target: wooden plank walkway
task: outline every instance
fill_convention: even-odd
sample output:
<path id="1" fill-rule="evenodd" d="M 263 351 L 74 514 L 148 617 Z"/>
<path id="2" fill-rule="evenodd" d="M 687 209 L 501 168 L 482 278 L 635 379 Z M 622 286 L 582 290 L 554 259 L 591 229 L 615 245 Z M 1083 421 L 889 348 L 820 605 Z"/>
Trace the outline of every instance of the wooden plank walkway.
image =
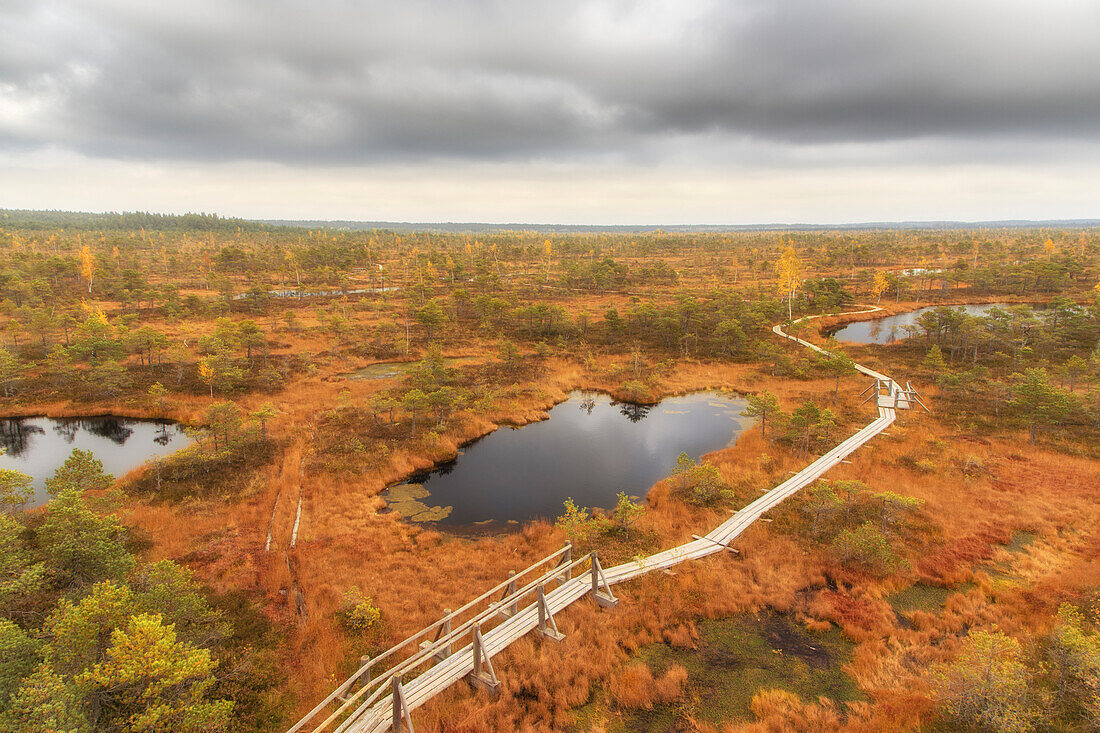
<path id="1" fill-rule="evenodd" d="M 479 675 L 483 663 L 532 630 L 545 629 L 545 615 L 551 617 L 587 595 L 594 595 L 607 606 L 610 586 L 636 578 L 649 572 L 728 550 L 730 543 L 768 511 L 815 481 L 896 420 L 896 410 L 910 407 L 912 390 L 904 389 L 888 376 L 857 364 L 858 371 L 874 379 L 878 417 L 803 469 L 740 510 L 705 536 L 639 560 L 603 570 L 601 585 L 592 570 L 567 580 L 543 595 L 547 573 L 536 580 L 542 605 L 540 619 L 540 600 L 516 612 L 494 627 L 482 633 L 478 624 L 476 640 L 452 653 L 447 642 L 448 655 L 406 683 L 400 675 L 415 670 L 395 666 L 397 674 L 383 673 L 374 694 L 367 696 L 355 707 L 358 696 L 354 695 L 341 709 L 342 722 L 335 728 L 336 733 L 376 733 L 400 726 L 412 730 L 409 713 L 461 679 Z M 350 693 L 363 668 L 292 729 L 290 733 L 300 729 L 329 702 Z M 823 354 L 829 353 L 811 342 L 789 336 L 778 324 L 771 330 L 779 336 Z M 320 731 L 339 718 L 334 714 L 314 730 Z M 505 601 L 514 604 L 524 592 L 520 591 L 506 597 Z M 498 613 L 500 608 L 492 605 L 476 619 L 487 618 L 486 613 Z M 849 312 L 841 315 L 874 312 L 882 308 L 873 307 L 868 310 Z M 565 567 L 580 566 L 583 559 Z M 589 566 L 597 564 L 593 555 Z"/>

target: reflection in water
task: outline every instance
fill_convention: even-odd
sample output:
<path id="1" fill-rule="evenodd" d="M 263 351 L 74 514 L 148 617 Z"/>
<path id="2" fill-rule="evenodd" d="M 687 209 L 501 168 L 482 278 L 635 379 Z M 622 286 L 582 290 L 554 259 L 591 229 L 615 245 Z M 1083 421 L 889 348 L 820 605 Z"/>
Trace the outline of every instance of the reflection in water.
<path id="1" fill-rule="evenodd" d="M 881 343 L 882 326 L 883 325 L 881 320 L 870 321 L 870 325 L 868 333 L 872 340 L 877 343 Z"/>
<path id="2" fill-rule="evenodd" d="M 830 334 L 838 340 L 858 343 L 892 344 L 901 336 L 906 337 L 910 334 L 906 333 L 907 327 L 914 327 L 919 317 L 923 314 L 942 306 L 930 306 L 913 311 L 866 321 L 849 323 Z M 970 316 L 984 315 L 994 308 L 1006 308 L 1009 304 L 996 303 L 992 304 L 977 304 L 961 306 L 948 306 L 954 309 L 960 308 Z"/>
<path id="3" fill-rule="evenodd" d="M 467 527 L 490 520 L 503 523 L 558 517 L 567 497 L 584 506 L 613 507 L 619 492 L 640 496 L 673 469 L 680 451 L 696 458 L 729 445 L 749 422 L 740 416 L 744 401 L 710 393 L 664 399 L 658 407 L 613 402 L 607 395 L 579 392 L 549 411 L 549 419 L 516 429 L 502 428 L 463 448 L 459 458 L 411 478 L 411 483 L 393 487 L 385 497 L 395 511 L 419 521 L 434 521 L 451 526 Z"/>
<path id="4" fill-rule="evenodd" d="M 133 430 L 125 425 L 119 419 L 108 417 L 107 418 L 85 419 L 80 420 L 80 427 L 95 435 L 105 438 L 118 445 L 124 445 L 133 433 Z"/>
<path id="5" fill-rule="evenodd" d="M 632 403 L 621 403 L 619 412 L 634 424 L 644 419 L 648 414 L 651 406 L 647 405 Z"/>
<path id="6" fill-rule="evenodd" d="M 7 419 L 3 421 L 2 434 L 0 441 L 7 455 L 18 456 L 28 449 L 33 435 L 46 433 L 44 429 L 36 425 L 28 423 L 26 419 Z"/>
<path id="7" fill-rule="evenodd" d="M 76 448 L 89 451 L 104 464 L 104 470 L 118 478 L 151 458 L 169 455 L 192 442 L 179 425 L 163 421 L 140 420 L 104 416 L 88 418 L 52 418 L 37 417 L 0 420 L 0 440 L 7 453 L 0 456 L 0 468 L 8 468 L 28 474 L 33 478 L 36 493 L 29 505 L 39 505 L 48 498 L 44 490 L 45 482 Z"/>
<path id="8" fill-rule="evenodd" d="M 80 423 L 76 420 L 69 420 L 71 421 L 55 422 L 53 428 L 55 433 L 67 443 L 71 444 L 75 440 L 76 436 L 80 429 Z"/>

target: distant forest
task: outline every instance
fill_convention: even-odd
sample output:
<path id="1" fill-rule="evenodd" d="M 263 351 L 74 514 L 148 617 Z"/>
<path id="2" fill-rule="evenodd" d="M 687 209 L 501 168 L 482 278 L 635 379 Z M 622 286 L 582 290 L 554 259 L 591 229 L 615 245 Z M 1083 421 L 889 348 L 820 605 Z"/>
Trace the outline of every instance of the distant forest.
<path id="1" fill-rule="evenodd" d="M 180 215 L 172 215 L 143 212 L 112 212 L 98 213 L 45 210 L 0 209 L 0 226 L 10 226 L 26 229 L 67 229 L 97 231 L 135 231 L 140 229 L 162 231 L 219 231 L 258 230 L 268 228 L 263 223 L 241 219 L 221 217 L 217 214 L 191 213 Z"/>
<path id="2" fill-rule="evenodd" d="M 757 224 L 735 225 L 714 224 L 644 225 L 599 225 L 457 222 L 407 222 L 339 220 L 254 220 L 199 213 L 176 215 L 145 212 L 77 212 L 56 210 L 0 209 L 0 226 L 7 225 L 27 229 L 48 229 L 65 228 L 78 230 L 115 231 L 144 229 L 150 231 L 235 231 L 280 230 L 305 228 L 353 231 L 381 230 L 399 232 L 448 233 L 476 233 L 518 231 L 541 233 L 617 233 L 621 234 L 662 232 L 675 233 L 859 231 L 884 230 L 945 230 L 1010 229 L 1048 227 L 1063 229 L 1093 228 L 1100 225 L 1100 219 L 1046 220 L 1010 220 L 977 222 L 939 221 L 866 222 L 842 224 Z"/>

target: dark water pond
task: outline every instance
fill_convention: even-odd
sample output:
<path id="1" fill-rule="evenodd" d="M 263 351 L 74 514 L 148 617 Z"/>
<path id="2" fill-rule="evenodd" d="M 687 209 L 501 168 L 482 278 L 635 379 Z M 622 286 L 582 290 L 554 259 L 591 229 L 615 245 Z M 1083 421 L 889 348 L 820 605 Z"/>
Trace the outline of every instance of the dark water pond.
<path id="1" fill-rule="evenodd" d="M 866 344 L 889 344 L 907 337 L 904 326 L 915 324 L 920 315 L 942 306 L 930 306 L 913 311 L 867 321 L 849 323 L 831 334 L 838 340 Z M 1015 304 L 992 303 L 957 306 L 950 306 L 956 309 L 960 308 L 970 315 L 983 315 L 994 307 L 1005 309 Z"/>
<path id="2" fill-rule="evenodd" d="M 563 512 L 563 502 L 570 497 L 583 506 L 612 508 L 620 491 L 638 497 L 672 470 L 681 451 L 695 458 L 733 443 L 751 420 L 739 416 L 745 401 L 714 393 L 700 393 L 667 399 L 652 407 L 613 402 L 607 395 L 577 392 L 549 411 L 550 419 L 515 429 L 502 428 L 466 447 L 455 461 L 388 490 L 384 495 L 392 509 L 415 521 L 434 521 L 447 526 L 471 526 L 485 522 L 504 523 L 556 517 Z"/>
<path id="3" fill-rule="evenodd" d="M 34 479 L 35 494 L 29 505 L 34 506 L 45 502 L 49 497 L 44 488 L 45 481 L 61 466 L 75 448 L 91 451 L 103 464 L 105 471 L 119 477 L 148 460 L 174 453 L 192 442 L 179 425 L 168 421 L 141 420 L 104 416 L 83 418 L 55 418 L 37 417 L 0 419 L 0 443 L 6 451 L 0 458 L 0 468 L 14 469 L 29 475 Z"/>

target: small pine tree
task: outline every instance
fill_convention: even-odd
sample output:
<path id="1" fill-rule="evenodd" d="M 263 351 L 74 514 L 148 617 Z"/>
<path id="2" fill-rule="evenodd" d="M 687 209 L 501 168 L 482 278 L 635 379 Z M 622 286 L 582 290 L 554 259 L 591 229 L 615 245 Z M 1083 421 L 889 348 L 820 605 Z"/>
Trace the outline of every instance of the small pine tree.
<path id="1" fill-rule="evenodd" d="M 774 420 L 781 412 L 779 406 L 778 398 L 771 392 L 765 390 L 755 394 L 749 395 L 746 400 L 747 404 L 740 414 L 746 417 L 759 418 L 761 422 L 761 433 L 763 437 L 767 438 L 767 425 L 769 420 Z"/>
<path id="2" fill-rule="evenodd" d="M 947 365 L 939 345 L 934 345 L 927 353 L 922 363 L 927 368 L 931 371 L 933 381 L 935 381 L 937 374 L 945 370 Z"/>
<path id="3" fill-rule="evenodd" d="M 102 461 L 96 459 L 91 451 L 76 448 L 57 470 L 54 475 L 46 480 L 45 485 L 49 495 L 56 497 L 65 489 L 72 489 L 82 493 L 89 491 L 103 491 L 111 487 L 114 477 L 104 470 Z"/>

